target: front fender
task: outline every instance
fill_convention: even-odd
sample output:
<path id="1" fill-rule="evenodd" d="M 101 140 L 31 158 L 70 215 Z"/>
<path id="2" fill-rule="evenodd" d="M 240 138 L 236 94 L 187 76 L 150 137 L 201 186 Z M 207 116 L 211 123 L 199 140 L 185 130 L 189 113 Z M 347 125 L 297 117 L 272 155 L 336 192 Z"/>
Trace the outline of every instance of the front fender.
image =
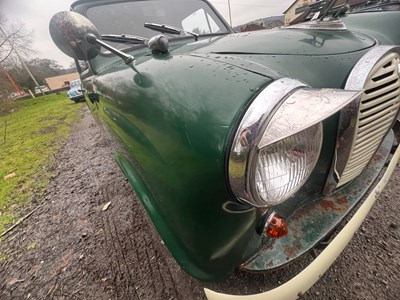
<path id="1" fill-rule="evenodd" d="M 167 56 L 138 63 L 137 68 L 144 73 L 137 74 L 126 66 L 117 64 L 100 74 L 92 81 L 99 96 L 98 115 L 119 138 L 128 150 L 126 155 L 117 155 L 117 161 L 133 186 L 166 245 L 183 268 L 194 277 L 204 280 L 213 280 L 224 277 L 243 261 L 254 255 L 261 243 L 261 237 L 255 232 L 261 212 L 238 203 L 231 195 L 226 183 L 225 165 L 226 147 L 238 121 L 247 105 L 263 86 L 272 81 L 270 77 L 252 73 L 225 63 L 208 61 L 198 56 Z"/>

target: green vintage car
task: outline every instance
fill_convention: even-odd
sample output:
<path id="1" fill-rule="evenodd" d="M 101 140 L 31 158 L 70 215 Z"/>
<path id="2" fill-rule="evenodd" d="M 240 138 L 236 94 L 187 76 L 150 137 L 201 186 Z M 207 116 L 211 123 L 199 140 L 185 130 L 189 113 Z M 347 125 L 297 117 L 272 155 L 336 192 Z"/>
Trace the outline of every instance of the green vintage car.
<path id="1" fill-rule="evenodd" d="M 396 11 L 346 14 L 331 5 L 325 5 L 311 21 L 277 29 L 242 33 L 235 33 L 209 2 L 201 0 L 155 0 L 147 1 L 81 0 L 72 4 L 71 11 L 58 13 L 51 19 L 50 32 L 56 45 L 76 61 L 92 113 L 111 130 L 124 147 L 116 153 L 117 162 L 137 193 L 166 246 L 185 271 L 196 278 L 209 281 L 225 278 L 236 268 L 253 271 L 266 271 L 286 265 L 328 239 L 344 218 L 356 210 L 350 221 L 312 264 L 291 281 L 277 288 L 282 300 L 295 296 L 309 288 L 330 265 L 347 244 L 363 220 L 393 171 L 400 154 L 396 151 L 379 184 L 375 182 L 390 154 L 395 139 L 393 131 L 400 105 L 400 34 L 400 13 Z M 207 291 L 210 298 L 218 295 Z"/>

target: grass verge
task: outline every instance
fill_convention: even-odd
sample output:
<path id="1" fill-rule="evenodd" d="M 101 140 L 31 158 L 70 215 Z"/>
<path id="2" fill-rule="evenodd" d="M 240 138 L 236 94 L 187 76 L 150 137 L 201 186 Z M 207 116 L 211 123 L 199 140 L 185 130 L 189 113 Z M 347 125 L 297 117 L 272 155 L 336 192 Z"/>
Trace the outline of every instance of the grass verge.
<path id="1" fill-rule="evenodd" d="M 43 96 L 32 100 L 19 101 L 17 110 L 4 116 L 0 116 L 0 234 L 9 225 L 14 222 L 16 212 L 31 202 L 34 196 L 40 198 L 48 184 L 52 175 L 49 170 L 55 159 L 55 155 L 59 149 L 64 139 L 68 136 L 71 123 L 78 118 L 77 112 L 82 108 L 82 104 L 76 104 L 68 99 L 66 93 Z"/>

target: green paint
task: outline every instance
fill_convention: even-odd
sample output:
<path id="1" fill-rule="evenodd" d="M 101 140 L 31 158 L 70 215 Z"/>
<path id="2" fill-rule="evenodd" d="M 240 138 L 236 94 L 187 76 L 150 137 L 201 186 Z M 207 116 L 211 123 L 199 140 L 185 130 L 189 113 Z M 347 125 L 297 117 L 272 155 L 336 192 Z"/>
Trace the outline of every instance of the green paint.
<path id="1" fill-rule="evenodd" d="M 314 88 L 343 88 L 351 69 L 366 52 L 376 45 L 389 40 L 394 41 L 393 29 L 385 35 L 377 32 L 398 21 L 377 22 L 383 26 L 373 29 L 378 39 L 368 36 L 372 31 L 366 28 L 366 19 L 350 16 L 345 18 L 347 24 L 359 32 L 285 29 L 233 34 L 222 37 L 204 38 L 195 43 L 191 38 L 171 42 L 169 54 L 152 55 L 148 49 L 142 48 L 130 52 L 136 59 L 137 73 L 115 56 L 98 56 L 90 62 L 95 76 L 83 76 L 86 88 L 99 96 L 98 102 L 88 104 L 95 115 L 106 124 L 125 146 L 126 154 L 117 154 L 117 161 L 133 186 L 166 245 L 177 260 L 188 273 L 202 280 L 213 280 L 226 276 L 236 267 L 256 254 L 262 245 L 262 239 L 256 232 L 260 223 L 261 211 L 241 205 L 230 193 L 226 178 L 226 158 L 232 136 L 246 108 L 262 89 L 274 80 L 284 77 L 300 79 Z M 291 216 L 303 205 L 310 202 L 321 192 L 332 161 L 336 138 L 337 114 L 324 121 L 324 132 L 325 138 L 322 153 L 317 167 L 307 183 L 293 198 L 277 208 L 285 216 Z M 320 236 L 312 235 L 309 244 L 316 244 Z M 334 227 L 341 220 L 335 220 L 330 224 Z"/>

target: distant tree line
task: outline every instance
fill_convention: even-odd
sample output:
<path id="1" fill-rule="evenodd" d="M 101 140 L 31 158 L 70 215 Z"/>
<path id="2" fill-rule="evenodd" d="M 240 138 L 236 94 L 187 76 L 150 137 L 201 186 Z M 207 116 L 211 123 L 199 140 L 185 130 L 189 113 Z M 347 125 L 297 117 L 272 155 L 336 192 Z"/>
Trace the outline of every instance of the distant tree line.
<path id="1" fill-rule="evenodd" d="M 50 59 L 42 58 L 31 58 L 36 53 L 32 48 L 32 44 L 33 32 L 26 30 L 24 23 L 8 21 L 0 12 L 0 99 L 5 99 L 12 93 L 16 91 L 9 78 L 10 76 L 20 90 L 26 91 L 35 89 L 35 84 L 30 76 L 21 63 L 22 60 L 34 76 L 39 85 L 45 85 L 45 78 L 64 74 L 76 71 L 73 61 L 69 68 L 64 68 L 55 61 Z"/>

